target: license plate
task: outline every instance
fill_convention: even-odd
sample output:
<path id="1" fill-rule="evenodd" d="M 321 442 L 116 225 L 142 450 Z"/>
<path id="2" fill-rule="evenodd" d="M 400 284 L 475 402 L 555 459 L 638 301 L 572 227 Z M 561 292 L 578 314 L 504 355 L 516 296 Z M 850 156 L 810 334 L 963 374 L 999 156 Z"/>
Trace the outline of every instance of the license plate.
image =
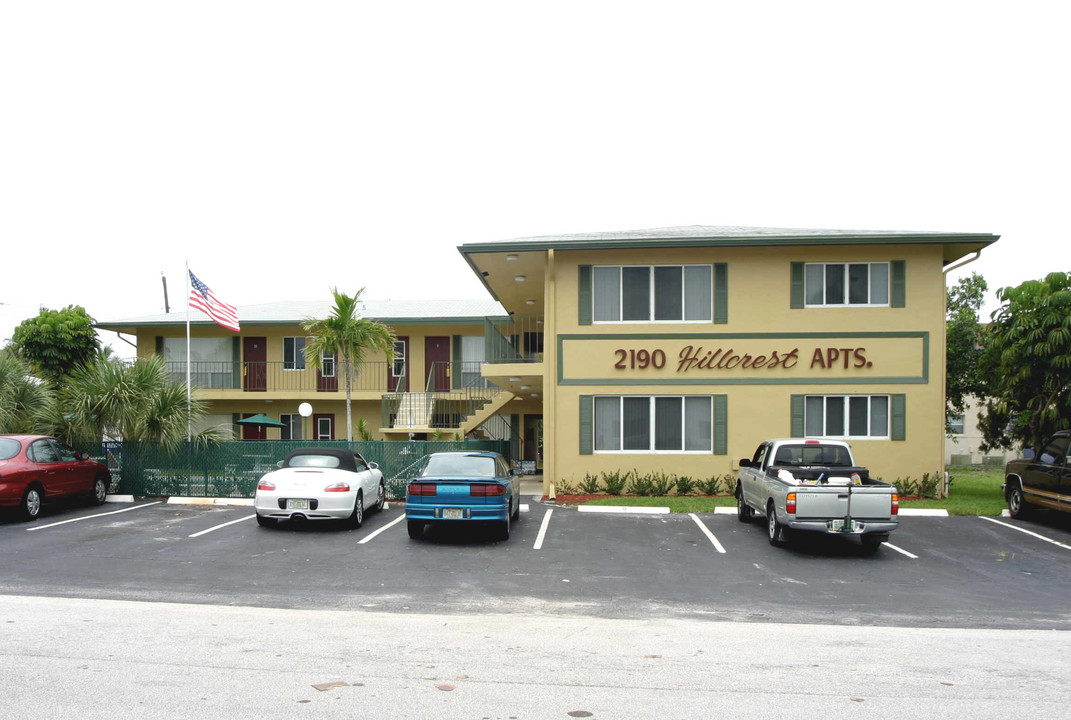
<path id="1" fill-rule="evenodd" d="M 442 516 L 445 519 L 464 519 L 464 513 L 463 509 L 459 508 L 444 508 Z"/>
<path id="2" fill-rule="evenodd" d="M 849 521 L 841 520 L 837 520 L 829 521 L 828 526 L 830 531 L 835 532 L 844 532 L 848 533 L 855 532 L 857 528 L 857 523 L 853 520 Z"/>
<path id="3" fill-rule="evenodd" d="M 309 510 L 309 499 L 287 499 L 287 509 L 292 510 Z"/>

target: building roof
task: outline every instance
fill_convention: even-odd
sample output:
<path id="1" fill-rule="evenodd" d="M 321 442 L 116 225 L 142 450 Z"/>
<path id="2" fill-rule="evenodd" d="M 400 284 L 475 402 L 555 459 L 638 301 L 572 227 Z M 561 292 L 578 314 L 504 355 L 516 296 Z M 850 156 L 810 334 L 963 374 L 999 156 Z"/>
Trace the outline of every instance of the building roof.
<path id="1" fill-rule="evenodd" d="M 498 302 L 491 300 L 405 300 L 399 301 L 361 301 L 359 315 L 391 325 L 439 324 L 481 320 L 486 317 L 503 317 L 508 315 Z M 284 301 L 272 303 L 238 306 L 239 322 L 244 325 L 298 325 L 308 318 L 325 318 L 331 313 L 333 301 Z M 139 327 L 184 325 L 187 317 L 185 309 L 176 312 L 109 321 L 98 322 L 95 327 L 116 331 Z M 209 325 L 215 324 L 207 315 L 195 309 L 190 309 L 190 324 Z"/>
<path id="2" fill-rule="evenodd" d="M 528 237 L 482 243 L 463 244 L 459 249 L 462 253 L 560 248 L 595 249 L 668 246 L 672 247 L 691 246 L 799 245 L 921 243 L 938 244 L 961 243 L 989 245 L 1000 237 L 986 233 L 970 233 L 813 229 L 693 225 L 689 226 L 655 228 L 627 231 L 616 231 Z"/>

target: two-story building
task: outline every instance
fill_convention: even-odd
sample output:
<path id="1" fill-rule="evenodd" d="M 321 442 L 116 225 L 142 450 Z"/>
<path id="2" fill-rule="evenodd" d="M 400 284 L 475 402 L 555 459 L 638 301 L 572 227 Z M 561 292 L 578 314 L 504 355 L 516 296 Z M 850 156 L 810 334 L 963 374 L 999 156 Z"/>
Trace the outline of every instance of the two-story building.
<path id="1" fill-rule="evenodd" d="M 945 274 L 999 238 L 991 234 L 840 231 L 695 226 L 637 231 L 539 237 L 462 245 L 459 250 L 495 301 L 367 303 L 363 314 L 391 326 L 399 336 L 394 361 L 375 360 L 364 367 L 354 390 L 354 416 L 378 439 L 470 434 L 514 440 L 516 459 L 542 460 L 545 488 L 563 478 L 574 484 L 588 474 L 618 471 L 660 472 L 702 478 L 731 473 L 762 439 L 785 436 L 844 438 L 852 441 L 858 459 L 887 481 L 944 470 Z M 243 438 L 344 438 L 344 395 L 329 357 L 319 372 L 305 365 L 301 321 L 330 312 L 326 302 L 240 306 L 241 335 L 230 333 L 194 312 L 191 374 L 201 396 L 212 403 L 212 424 L 230 423 L 260 412 L 284 422 L 282 430 L 242 430 Z M 137 334 L 138 355 L 162 354 L 181 381 L 185 372 L 185 312 L 100 324 L 105 329 Z M 301 402 L 313 405 L 311 417 L 299 415 Z"/>
<path id="2" fill-rule="evenodd" d="M 766 437 L 847 438 L 875 475 L 891 481 L 941 472 L 944 467 L 944 395 L 946 272 L 956 263 L 999 239 L 989 234 L 839 231 L 693 226 L 649 230 L 542 237 L 462 245 L 460 251 L 494 297 L 515 317 L 534 309 L 543 318 L 544 350 L 539 363 L 485 364 L 484 375 L 498 385 L 535 387 L 543 398 L 545 483 L 616 470 L 659 471 L 698 478 L 727 474 Z"/>

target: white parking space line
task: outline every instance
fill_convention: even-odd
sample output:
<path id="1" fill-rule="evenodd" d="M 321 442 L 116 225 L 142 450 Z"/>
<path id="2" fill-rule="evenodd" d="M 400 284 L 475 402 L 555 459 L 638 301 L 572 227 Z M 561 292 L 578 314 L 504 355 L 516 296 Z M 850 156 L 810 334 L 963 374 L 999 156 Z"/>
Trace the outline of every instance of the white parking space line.
<path id="1" fill-rule="evenodd" d="M 549 508 L 543 518 L 537 538 L 533 547 L 535 551 L 541 549 L 553 510 L 552 508 Z"/>
<path id="2" fill-rule="evenodd" d="M 225 523 L 215 526 L 188 536 L 190 538 L 195 538 L 209 533 L 222 528 L 252 519 L 256 517 L 256 513 Z"/>
<path id="3" fill-rule="evenodd" d="M 383 527 L 361 539 L 357 544 L 366 544 L 377 536 L 405 519 L 405 514 L 403 513 L 397 518 Z"/>
<path id="4" fill-rule="evenodd" d="M 1071 550 L 1071 545 L 1051 539 L 1037 533 L 985 516 L 978 516 L 982 519 L 992 523 L 1018 531 L 1044 541 L 1066 549 Z"/>
<path id="5" fill-rule="evenodd" d="M 888 542 L 884 542 L 883 545 L 912 559 L 919 559 L 919 556 L 916 555 Z"/>
<path id="6" fill-rule="evenodd" d="M 29 531 L 34 531 L 58 526 L 85 520 L 122 513 L 147 507 L 154 505 L 161 504 L 161 500 L 123 509 L 65 520 L 45 525 L 39 525 L 26 529 Z"/>
<path id="7" fill-rule="evenodd" d="M 689 515 L 711 542 L 720 554 L 725 554 L 726 551 L 714 535 L 700 519 L 693 513 L 689 513 Z"/>

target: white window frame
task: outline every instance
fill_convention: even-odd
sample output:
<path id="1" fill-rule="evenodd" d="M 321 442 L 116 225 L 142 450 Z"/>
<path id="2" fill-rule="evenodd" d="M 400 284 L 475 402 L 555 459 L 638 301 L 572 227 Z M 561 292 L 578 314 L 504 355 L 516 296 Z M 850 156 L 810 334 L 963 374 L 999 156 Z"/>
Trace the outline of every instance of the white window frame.
<path id="1" fill-rule="evenodd" d="M 302 371 L 306 370 L 306 362 L 303 350 L 307 342 L 307 338 L 303 336 L 283 336 L 283 372 Z M 292 357 L 290 360 L 287 359 L 288 349 Z"/>
<path id="2" fill-rule="evenodd" d="M 405 340 L 394 340 L 394 358 L 391 365 L 391 373 L 393 378 L 400 378 L 405 372 L 405 366 L 407 361 L 406 352 L 408 344 Z"/>
<path id="3" fill-rule="evenodd" d="M 891 280 L 892 263 L 885 261 L 845 261 L 843 262 L 817 263 L 805 263 L 804 270 L 804 296 L 806 308 L 846 308 L 891 307 Z M 850 269 L 851 265 L 867 265 L 867 303 L 850 302 Z M 843 269 L 843 295 L 840 302 L 830 302 L 826 296 L 827 292 L 827 267 L 838 266 Z M 875 302 L 874 271 L 875 266 L 885 266 L 885 285 L 884 290 L 885 298 L 884 302 Z M 812 268 L 821 268 L 821 282 L 822 302 L 811 302 L 810 298 L 812 286 L 810 273 Z"/>
<path id="4" fill-rule="evenodd" d="M 304 418 L 299 414 L 292 414 L 284 413 L 280 415 L 280 420 L 286 427 L 281 429 L 281 440 L 292 440 L 299 441 L 303 440 L 303 422 Z M 295 427 L 297 431 L 297 437 L 294 436 Z M 289 435 L 289 437 L 284 437 L 284 435 Z"/>
<path id="5" fill-rule="evenodd" d="M 332 378 L 336 377 L 337 368 L 334 353 L 326 351 L 321 355 L 321 369 L 320 373 L 322 378 Z"/>
<path id="6" fill-rule="evenodd" d="M 892 395 L 880 394 L 854 394 L 806 395 L 804 401 L 804 428 L 806 437 L 834 439 L 856 439 L 887 440 L 891 439 L 892 411 Z M 863 399 L 867 400 L 867 435 L 851 434 L 852 399 L 857 400 Z M 829 403 L 839 401 L 843 402 L 843 424 L 845 432 L 840 434 L 830 434 L 828 431 Z M 822 398 L 822 433 L 818 434 L 810 432 L 811 399 Z M 874 412 L 874 401 L 877 397 L 885 400 L 885 426 L 883 434 L 873 434 Z"/>
<path id="7" fill-rule="evenodd" d="M 316 417 L 316 426 L 315 430 L 316 436 L 315 440 L 331 440 L 334 434 L 333 432 L 334 420 L 332 417 L 326 416 Z M 326 434 L 322 429 L 322 424 L 326 422 Z"/>
<path id="8" fill-rule="evenodd" d="M 594 266 L 592 270 L 592 323 L 597 324 L 691 324 L 713 322 L 714 276 L 713 264 L 616 265 Z M 655 271 L 659 268 L 681 268 L 681 319 L 656 319 L 656 300 Z M 646 269 L 648 276 L 647 298 L 648 302 L 648 319 L 623 319 L 625 295 L 624 282 L 624 269 Z M 684 319 L 688 312 L 687 297 L 687 268 L 703 268 L 707 270 L 709 280 L 707 302 L 702 306 L 706 313 L 705 317 L 700 318 Z M 617 270 L 617 315 L 619 319 L 598 319 L 598 305 L 599 287 L 596 276 L 603 272 Z"/>
<path id="9" fill-rule="evenodd" d="M 713 395 L 661 395 L 599 395 L 594 398 L 592 427 L 594 435 L 592 445 L 594 454 L 638 454 L 711 455 L 714 451 L 713 433 L 714 413 Z M 681 449 L 656 449 L 657 438 L 657 399 L 681 399 Z M 649 443 L 647 449 L 624 449 L 625 429 L 625 399 L 645 399 L 649 401 L 649 422 L 648 435 Z M 707 448 L 687 450 L 688 432 L 687 424 L 689 399 L 701 399 L 707 401 L 708 411 L 706 417 L 707 431 L 704 435 Z M 616 449 L 599 449 L 599 442 L 599 400 L 617 400 L 617 422 L 618 436 Z"/>

